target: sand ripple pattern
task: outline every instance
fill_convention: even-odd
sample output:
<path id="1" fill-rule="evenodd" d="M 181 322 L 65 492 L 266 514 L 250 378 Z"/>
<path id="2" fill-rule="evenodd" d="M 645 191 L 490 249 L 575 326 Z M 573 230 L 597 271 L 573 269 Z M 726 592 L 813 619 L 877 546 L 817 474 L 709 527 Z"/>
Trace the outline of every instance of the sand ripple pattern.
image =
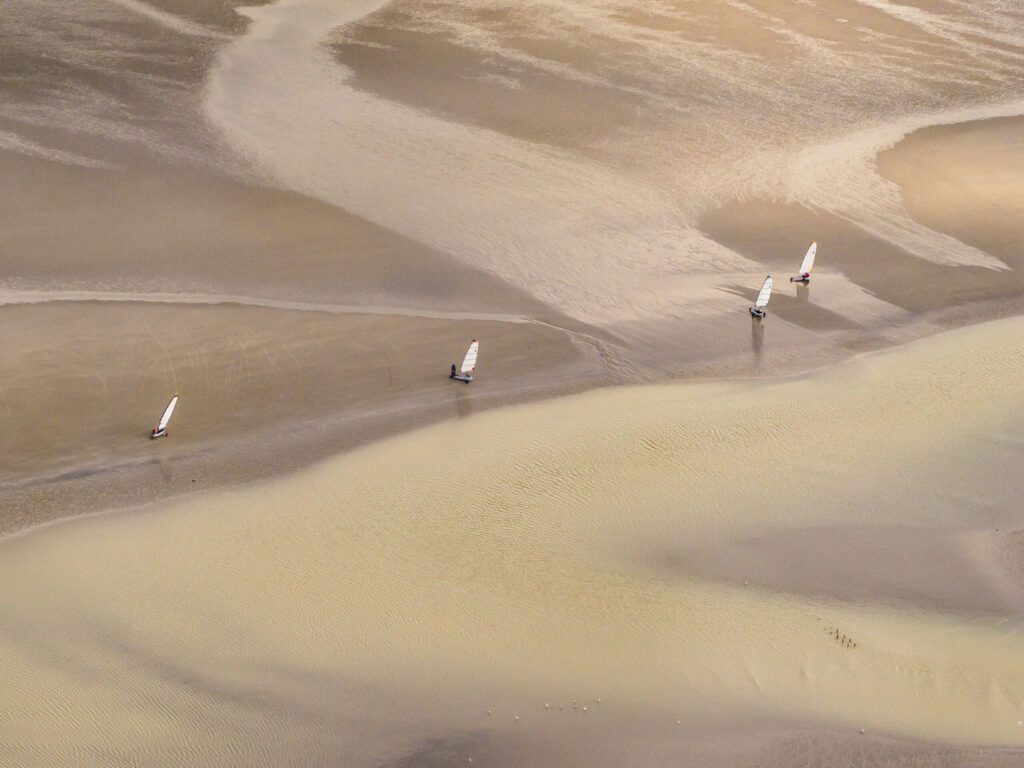
<path id="1" fill-rule="evenodd" d="M 1024 59 L 1021 10 L 1001 2 L 924 4 L 925 9 L 879 0 L 822 4 L 745 2 L 612 2 L 608 0 L 534 0 L 513 11 L 495 1 L 407 0 L 387 6 L 378 0 L 340 5 L 326 0 L 304 0 L 246 10 L 254 21 L 250 33 L 224 48 L 208 85 L 206 111 L 233 144 L 280 183 L 331 202 L 500 275 L 582 320 L 608 323 L 677 315 L 687 309 L 686 279 L 698 275 L 742 274 L 755 281 L 761 268 L 698 231 L 701 214 L 733 200 L 762 199 L 796 203 L 836 214 L 922 259 L 942 264 L 1006 268 L 998 258 L 915 223 L 904 209 L 898 190 L 877 175 L 874 156 L 916 128 L 1021 112 Z M 461 105 L 433 108 L 380 97 L 332 59 L 330 44 L 358 50 L 412 44 L 465 64 L 446 86 L 457 101 L 461 80 L 476 83 Z M 475 125 L 473 107 L 476 99 L 516 101 L 516 119 Z M 553 92 L 568 100 L 557 131 L 546 124 Z M 579 127 L 578 111 L 607 115 Z"/>
<path id="2" fill-rule="evenodd" d="M 602 730 L 613 734 L 638 717 L 651 724 L 642 739 L 712 713 L 723 716 L 792 719 L 962 744 L 1022 745 L 1024 651 L 1014 622 L 807 598 L 743 586 L 742 580 L 700 581 L 671 574 L 657 565 L 669 554 L 749 534 L 835 523 L 984 526 L 991 509 L 1013 509 L 1023 489 L 1005 435 L 1024 435 L 1024 322 L 1014 320 L 962 330 L 795 380 L 618 388 L 475 416 L 379 443 L 281 480 L 129 512 L 78 520 L 6 539 L 0 546 L 0 647 L 6 674 L 0 697 L 0 765 L 192 765 L 381 764 L 455 732 L 543 739 L 555 732 L 542 703 L 606 700 Z M 959 501 L 969 491 L 985 501 L 974 508 Z M 832 636 L 838 627 L 857 647 Z"/>

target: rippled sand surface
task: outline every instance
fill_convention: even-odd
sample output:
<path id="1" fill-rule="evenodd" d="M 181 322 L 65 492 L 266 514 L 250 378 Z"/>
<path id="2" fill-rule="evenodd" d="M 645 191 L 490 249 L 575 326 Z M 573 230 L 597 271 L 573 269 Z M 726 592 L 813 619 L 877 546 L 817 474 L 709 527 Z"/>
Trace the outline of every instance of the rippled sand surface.
<path id="1" fill-rule="evenodd" d="M 710 723 L 786 723 L 854 734 L 859 730 L 947 744 L 1011 747 L 1024 745 L 1024 652 L 1014 611 L 978 617 L 899 602 L 900 574 L 915 568 L 913 547 L 888 575 L 894 598 L 886 605 L 818 597 L 747 582 L 744 573 L 702 580 L 665 565 L 668 556 L 695 547 L 725 546 L 741 534 L 798 532 L 836 523 L 985 535 L 1012 565 L 1022 484 L 1018 471 L 1024 436 L 1024 321 L 1012 320 L 954 332 L 797 379 L 774 382 L 618 388 L 492 412 L 384 441 L 283 479 L 133 511 L 80 519 L 6 539 L 0 546 L 0 647 L 6 674 L 0 697 L 0 762 L 6 765 L 201 764 L 441 764 L 489 753 L 493 764 L 562 764 L 584 755 L 593 764 L 619 764 L 640 749 L 667 756 L 680 731 Z M 999 565 L 986 574 L 987 583 L 1021 605 L 1015 571 Z M 576 752 L 583 733 L 599 749 Z M 515 746 L 494 753 L 492 741 Z"/>
<path id="2" fill-rule="evenodd" d="M 635 0 L 220 0 L 6 0 L 0 26 L 1 324 L 9 348 L 0 375 L 0 531 L 100 508 L 123 510 L 27 531 L 0 541 L 0 765 L 473 766 L 1018 766 L 1024 759 L 1024 525 L 1019 510 L 1024 439 L 1024 323 L 1018 320 L 966 330 L 791 380 L 617 388 L 485 414 L 483 408 L 611 382 L 780 374 L 1019 308 L 1024 168 L 1018 163 L 1024 42 L 1021 6 L 1005 0 Z M 466 389 L 446 380 L 447 365 L 474 335 L 485 341 L 478 381 Z M 172 387 L 183 395 L 170 440 L 151 444 L 144 436 Z M 765 324 L 750 323 L 744 309 L 767 270 L 781 278 Z M 784 282 L 812 237 L 822 248 L 811 288 Z M 374 444 L 294 474 L 286 473 L 354 445 L 449 416 L 459 420 Z"/>
<path id="3" fill-rule="evenodd" d="M 970 3 L 833 0 L 810 2 L 531 0 L 517 9 L 493 0 L 361 0 L 341 4 L 326 0 L 303 0 L 242 11 L 252 19 L 251 32 L 222 49 L 210 77 L 203 108 L 230 143 L 256 160 L 278 183 L 330 202 L 507 279 L 575 318 L 613 326 L 683 315 L 731 314 L 728 293 L 695 290 L 695 276 L 720 289 L 736 283 L 757 285 L 764 272 L 749 253 L 701 226 L 703 216 L 735 201 L 770 200 L 833 214 L 912 258 L 915 264 L 1003 271 L 1003 260 L 910 218 L 896 186 L 878 175 L 874 157 L 920 127 L 1021 114 L 1021 62 L 1024 55 L 1020 7 L 997 0 Z M 819 270 L 833 273 L 849 298 L 860 283 L 827 255 L 838 233 L 801 222 L 792 228 L 798 245 L 771 243 L 794 262 L 812 238 L 823 241 Z M 863 310 L 893 309 L 860 294 L 855 303 Z M 443 206 L 423 205 L 438 196 Z"/>

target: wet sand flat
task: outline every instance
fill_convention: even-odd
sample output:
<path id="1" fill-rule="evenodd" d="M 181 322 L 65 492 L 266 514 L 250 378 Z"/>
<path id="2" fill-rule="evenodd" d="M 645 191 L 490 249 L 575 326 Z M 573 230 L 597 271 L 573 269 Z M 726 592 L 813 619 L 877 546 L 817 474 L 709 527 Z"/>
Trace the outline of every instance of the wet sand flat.
<path id="1" fill-rule="evenodd" d="M 468 414 L 474 410 L 547 391 L 571 389 L 589 377 L 603 375 L 595 351 L 559 330 L 537 323 L 290 311 L 234 305 L 188 306 L 165 303 L 74 301 L 0 307 L 0 314 L 10 347 L 0 367 L 0 424 L 5 437 L 0 447 L 0 492 L 5 497 L 0 529 L 8 530 L 54 517 L 191 489 L 189 474 L 206 487 L 275 471 L 272 448 L 292 453 L 284 466 L 367 440 L 367 422 L 377 421 L 376 430 Z M 448 364 L 460 360 L 473 335 L 483 340 L 479 374 L 471 389 L 447 380 Z M 149 441 L 148 434 L 171 394 L 182 396 L 168 440 Z M 82 482 L 107 486 L 103 496 L 75 491 Z"/>
<path id="2" fill-rule="evenodd" d="M 1013 269 L 996 271 L 984 268 L 931 264 L 841 218 L 810 208 L 775 201 L 757 200 L 729 204 L 704 216 L 701 224 L 709 234 L 761 263 L 765 269 L 786 278 L 794 271 L 792 255 L 808 247 L 801 237 L 808 232 L 828 233 L 819 238 L 819 257 L 809 289 L 802 297 L 797 287 L 783 283 L 778 290 L 781 297 L 795 296 L 801 304 L 783 299 L 775 310 L 784 320 L 819 331 L 842 326 L 843 321 L 862 330 L 878 331 L 929 315 L 938 316 L 965 305 L 989 301 L 1012 305 L 1022 295 L 1017 256 L 1007 254 Z M 744 295 L 756 296 L 756 286 L 743 286 Z"/>
<path id="3" fill-rule="evenodd" d="M 807 531 L 802 547 L 814 549 L 814 528 L 841 522 L 886 531 L 894 523 L 950 532 L 988 532 L 1012 551 L 1020 525 L 1018 464 L 1024 439 L 1024 323 L 1012 320 L 961 330 L 785 382 L 617 388 L 479 415 L 369 446 L 290 477 L 127 513 L 75 520 L 3 541 L 0 640 L 11 673 L 2 697 L 11 719 L 1 726 L 8 761 L 19 765 L 110 762 L 256 764 L 424 762 L 433 750 L 461 762 L 498 744 L 496 764 L 559 764 L 584 732 L 606 748 L 593 764 L 617 764 L 640 749 L 657 757 L 703 722 L 747 724 L 769 752 L 826 749 L 841 762 L 860 751 L 914 764 L 915 759 L 956 760 L 969 752 L 995 765 L 1023 743 L 1019 723 L 1024 664 L 1019 638 L 1020 583 L 1004 578 L 1012 610 L 982 619 L 893 598 L 886 607 L 860 601 L 862 594 L 803 597 L 799 582 L 669 576 L 660 566 L 666 551 L 751 535 Z M 751 747 L 742 741 L 730 750 L 711 737 L 705 744 L 720 764 L 732 764 Z M 885 742 L 889 736 L 950 744 L 944 750 Z M 973 564 L 950 561 L 949 582 Z M 909 546 L 896 572 L 916 567 Z"/>
<path id="4" fill-rule="evenodd" d="M 303 196 L 190 169 L 145 168 L 133 171 L 79 167 L 0 151 L 0 171 L 7 182 L 0 190 L 0 225 L 8 255 L 0 272 L 4 285 L 20 289 L 193 292 L 252 295 L 280 299 L 429 308 L 441 311 L 516 312 L 558 318 L 559 314 L 508 283 L 454 261 L 450 257 L 331 206 Z"/>
<path id="5" fill-rule="evenodd" d="M 791 323 L 820 332 L 832 325 L 835 330 L 859 332 L 837 334 L 842 344 L 853 347 L 876 339 L 894 338 L 1021 312 L 1022 293 L 1020 241 L 1024 196 L 1024 169 L 1021 165 L 1022 124 L 1019 118 L 986 120 L 928 128 L 914 132 L 878 157 L 878 171 L 916 223 L 1001 259 L 1005 269 L 935 263 L 917 257 L 880 233 L 814 207 L 766 199 L 737 201 L 704 214 L 700 226 L 710 236 L 763 265 L 766 270 L 786 276 L 793 267 L 781 254 L 798 252 L 807 232 L 828 233 L 819 237 L 820 256 L 811 285 L 806 289 L 782 287 L 781 294 L 795 293 L 798 302 L 784 299 L 774 305 L 774 313 Z"/>

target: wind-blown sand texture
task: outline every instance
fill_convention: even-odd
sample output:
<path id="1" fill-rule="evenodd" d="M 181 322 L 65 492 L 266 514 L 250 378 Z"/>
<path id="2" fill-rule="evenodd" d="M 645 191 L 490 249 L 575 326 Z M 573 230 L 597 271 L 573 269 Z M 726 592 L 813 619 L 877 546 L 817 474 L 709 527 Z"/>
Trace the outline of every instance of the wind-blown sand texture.
<path id="1" fill-rule="evenodd" d="M 6 0 L 0 32 L 0 534 L 0 658 L 0 765 L 104 765 L 541 765 L 902 766 L 1017 765 L 1021 760 L 1021 582 L 1019 320 L 990 324 L 843 363 L 852 356 L 1022 311 L 1024 10 L 1003 0 L 743 0 L 523 0 L 223 0 Z M 468 387 L 446 379 L 472 337 L 483 341 L 477 380 Z M 745 312 L 767 271 L 778 278 L 767 320 L 753 323 Z M 172 391 L 183 397 L 166 441 L 146 437 Z M 810 239 L 820 242 L 811 286 L 788 284 Z M 25 530 L 61 518 L 114 509 L 121 512 Z"/>
<path id="2" fill-rule="evenodd" d="M 1005 621 L 1024 601 L 1016 572 L 975 561 L 965 537 L 1020 556 L 1017 538 L 996 531 L 1018 521 L 1020 437 L 1024 432 L 1024 322 L 1014 320 L 955 332 L 806 377 L 774 383 L 672 385 L 607 390 L 474 416 L 379 443 L 283 479 L 127 513 L 87 518 L 7 539 L 0 547 L 4 632 L 0 643 L 7 672 L 0 737 L 11 765 L 208 762 L 222 765 L 398 762 L 442 741 L 462 763 L 493 741 L 524 744 L 489 763 L 558 762 L 547 740 L 597 738 L 604 752 L 587 762 L 614 766 L 645 750 L 657 757 L 701 721 L 772 723 L 785 735 L 815 722 L 840 732 L 858 729 L 955 745 L 1020 746 L 1024 657 L 1018 627 Z M 804 556 L 815 550 L 822 527 L 854 525 L 881 542 L 895 525 L 919 528 L 924 542 L 940 539 L 961 558 L 928 564 L 935 548 L 909 541 L 897 562 L 878 561 L 871 603 L 795 593 L 742 572 L 712 581 L 689 574 L 687 550 L 720 547 L 748 535 L 791 535 Z M 924 566 L 933 570 L 924 596 L 941 595 L 960 578 L 1003 596 L 1005 607 L 982 617 L 931 610 L 903 599 L 903 573 Z M 964 488 L 987 490 L 965 505 Z M 796 584 L 806 563 L 791 559 Z"/>

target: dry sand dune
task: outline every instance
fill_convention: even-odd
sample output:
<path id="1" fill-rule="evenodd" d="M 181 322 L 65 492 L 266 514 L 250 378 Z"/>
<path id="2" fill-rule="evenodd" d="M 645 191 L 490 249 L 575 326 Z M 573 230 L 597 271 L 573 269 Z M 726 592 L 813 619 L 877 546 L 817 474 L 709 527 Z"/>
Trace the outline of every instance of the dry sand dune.
<path id="1" fill-rule="evenodd" d="M 1024 654 L 1016 621 L 1024 597 L 1019 582 L 1004 597 L 1013 608 L 970 620 L 904 599 L 903 572 L 929 567 L 936 595 L 960 578 L 984 582 L 970 561 L 946 557 L 927 540 L 953 542 L 963 529 L 983 532 L 1020 526 L 1018 457 L 1024 426 L 1024 323 L 1014 320 L 956 332 L 799 379 L 776 383 L 674 385 L 607 390 L 479 415 L 376 444 L 287 478 L 133 512 L 83 519 L 7 539 L 1 546 L 3 653 L 12 683 L 0 694 L 7 717 L 0 729 L 8 763 L 23 765 L 204 762 L 224 765 L 429 763 L 432 750 L 459 762 L 487 753 L 495 764 L 555 764 L 584 735 L 603 746 L 587 762 L 615 765 L 641 754 L 660 764 L 680 737 L 708 720 L 748 731 L 771 752 L 798 744 L 847 765 L 865 753 L 953 761 L 960 752 L 874 740 L 879 733 L 959 745 L 1020 747 Z M 879 561 L 870 605 L 855 583 L 827 598 L 799 596 L 800 578 L 758 584 L 756 570 L 713 581 L 678 575 L 657 566 L 660 557 L 748 536 L 793 534 L 790 546 L 807 554 L 819 545 L 821 525 L 858 524 L 867 538 L 889 539 L 893 525 L 924 527 L 926 535 L 897 561 Z M 712 731 L 706 748 L 722 764 L 734 764 L 747 750 L 743 737 L 727 750 Z M 829 735 L 866 728 L 865 743 Z M 987 490 L 971 506 L 962 501 L 964 488 Z M 999 750 L 975 754 L 998 765 Z M 490 753 L 492 742 L 520 745 Z"/>

